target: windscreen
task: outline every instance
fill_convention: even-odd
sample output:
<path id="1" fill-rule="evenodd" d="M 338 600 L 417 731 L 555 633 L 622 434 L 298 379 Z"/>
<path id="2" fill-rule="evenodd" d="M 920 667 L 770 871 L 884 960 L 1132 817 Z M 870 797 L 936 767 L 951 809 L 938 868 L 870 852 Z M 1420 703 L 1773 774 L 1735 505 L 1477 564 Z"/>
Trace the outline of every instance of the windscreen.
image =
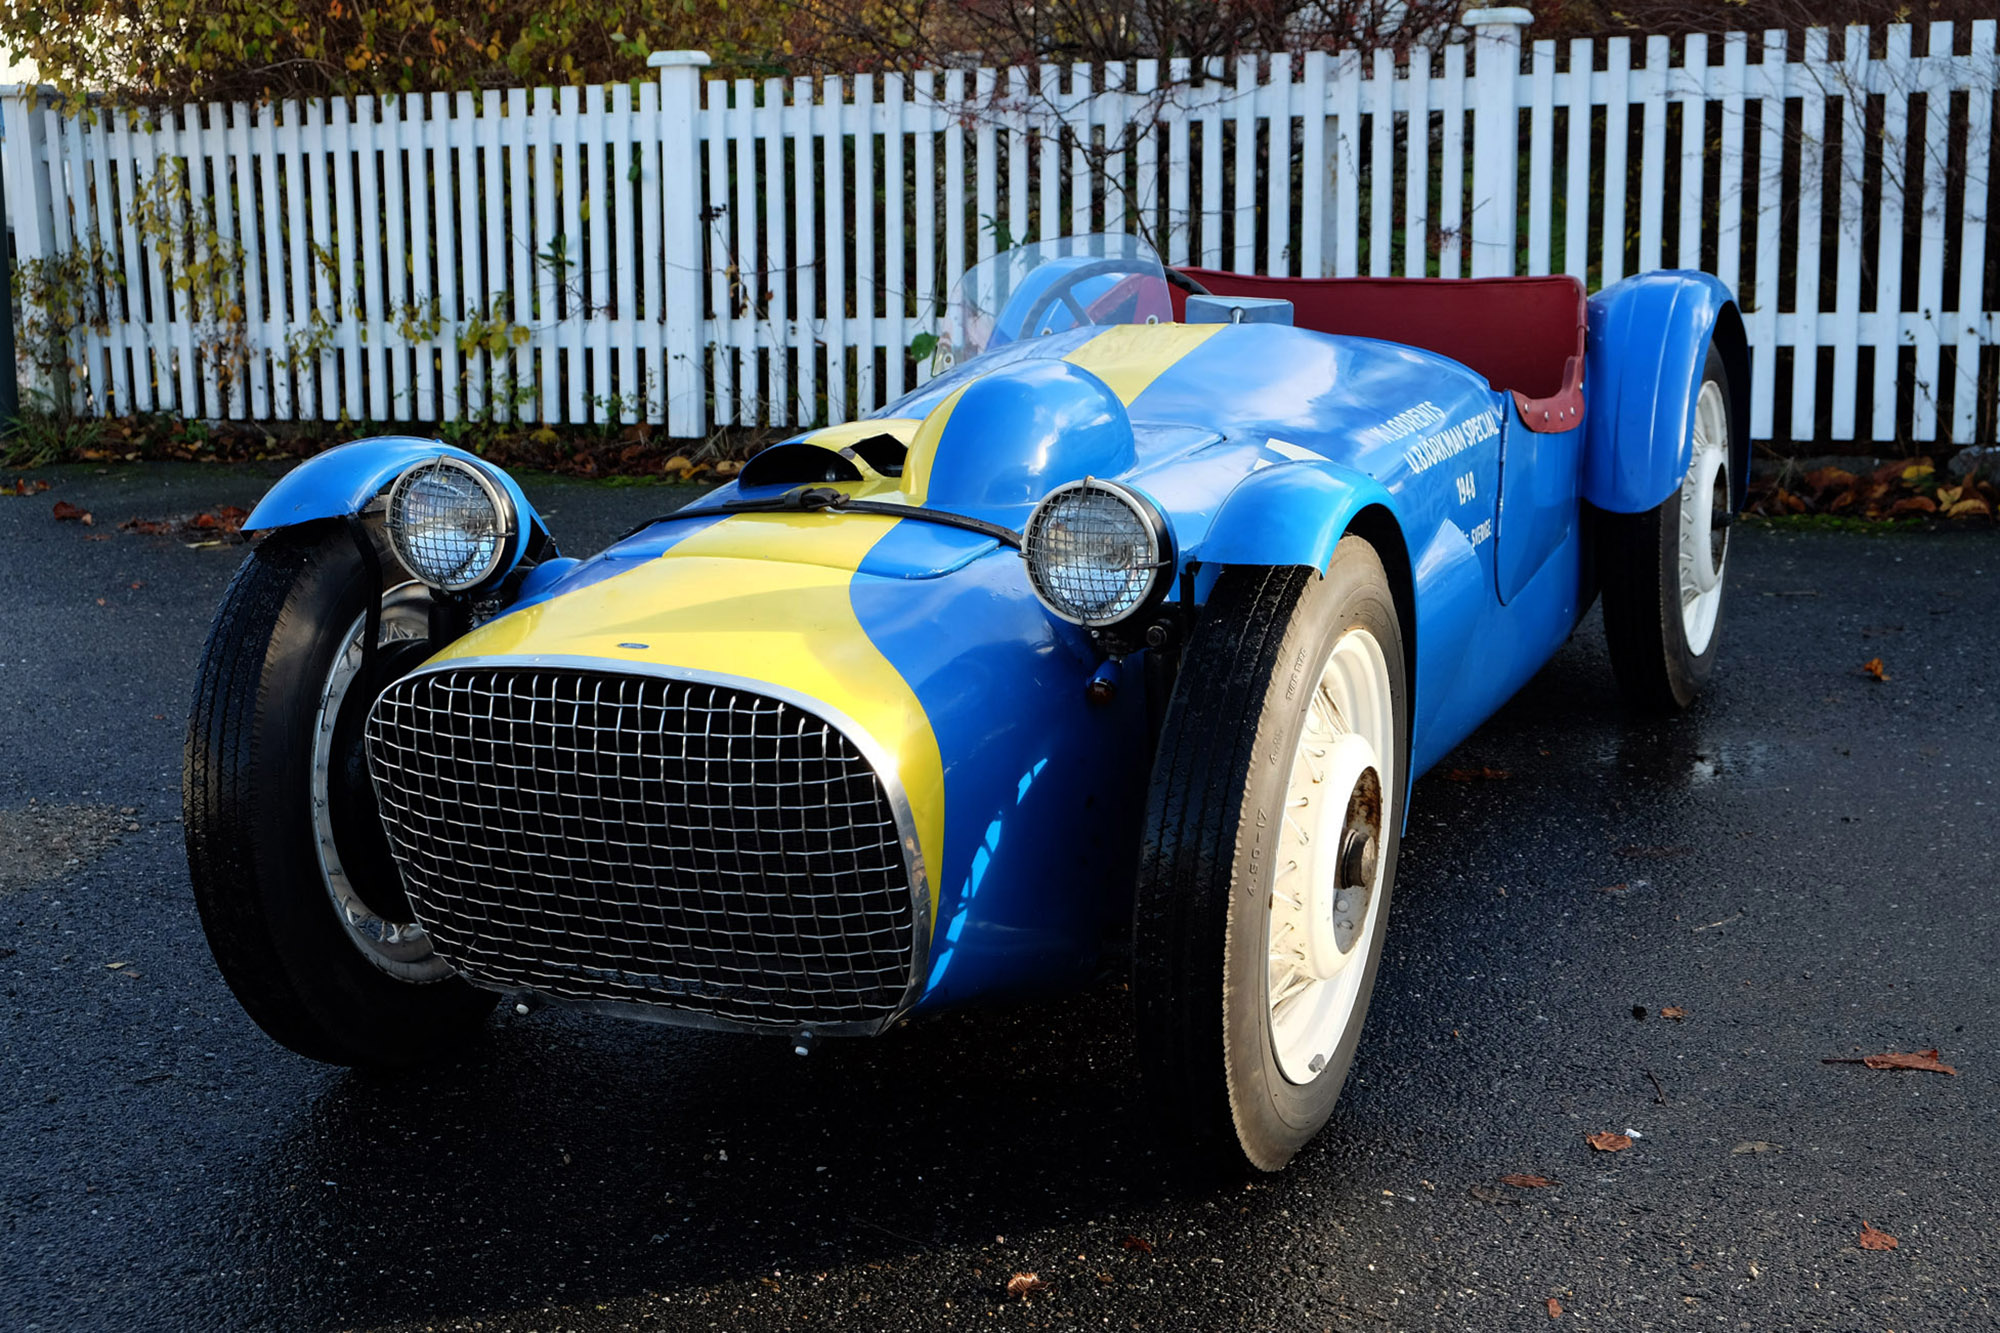
<path id="1" fill-rule="evenodd" d="M 1163 265 L 1151 247 L 1137 236 L 1095 234 L 1029 243 L 1004 251 L 972 267 L 953 286 L 937 329 L 932 368 L 934 375 L 1006 343 L 1082 327 L 1172 322 L 1172 308 Z"/>

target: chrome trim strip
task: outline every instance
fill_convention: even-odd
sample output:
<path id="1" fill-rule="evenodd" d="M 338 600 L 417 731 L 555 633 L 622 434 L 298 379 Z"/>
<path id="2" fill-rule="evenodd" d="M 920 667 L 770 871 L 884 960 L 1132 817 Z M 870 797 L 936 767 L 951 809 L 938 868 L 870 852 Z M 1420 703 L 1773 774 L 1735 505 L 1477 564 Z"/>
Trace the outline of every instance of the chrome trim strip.
<path id="1" fill-rule="evenodd" d="M 810 714 L 839 731 L 870 764 L 882 784 L 899 833 L 910 883 L 913 922 L 912 967 L 903 999 L 892 1014 L 874 1024 L 858 1025 L 862 1029 L 884 1030 L 905 1016 L 919 1000 L 929 971 L 932 930 L 929 883 L 914 819 L 897 768 L 880 742 L 846 715 L 803 692 L 748 677 L 627 660 L 565 654 L 497 654 L 447 659 L 427 663 L 401 677 L 395 683 L 449 671 L 520 668 L 565 669 L 615 675 L 656 677 L 687 683 L 714 685 L 771 698 Z M 768 1032 L 789 1029 L 785 1024 L 745 1024 L 694 1013 L 699 1021 L 685 1025 Z M 581 1005 L 555 996 L 542 995 L 548 1003 L 571 1008 L 596 1008 L 598 1003 Z M 817 1032 L 853 1031 L 857 1025 L 844 1024 L 812 1029 Z M 662 1013 L 689 1014 L 661 1005 Z M 629 1015 L 629 1008 L 620 1006 L 617 1011 Z"/>

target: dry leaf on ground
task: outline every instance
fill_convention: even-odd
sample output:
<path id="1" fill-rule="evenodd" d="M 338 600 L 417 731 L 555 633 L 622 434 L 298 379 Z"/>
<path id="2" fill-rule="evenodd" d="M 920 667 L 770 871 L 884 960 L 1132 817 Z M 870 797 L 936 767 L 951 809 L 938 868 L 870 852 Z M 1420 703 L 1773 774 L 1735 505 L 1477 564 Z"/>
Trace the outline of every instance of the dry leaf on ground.
<path id="1" fill-rule="evenodd" d="M 1878 656 L 1871 659 L 1862 665 L 1861 671 L 1870 678 L 1878 682 L 1885 682 L 1891 679 L 1886 670 L 1883 660 Z"/>
<path id="2" fill-rule="evenodd" d="M 1123 1249 L 1149 1254 L 1153 1253 L 1154 1248 L 1150 1242 L 1135 1235 L 1128 1235 L 1123 1242 Z"/>
<path id="3" fill-rule="evenodd" d="M 1555 1182 L 1538 1175 L 1519 1173 L 1513 1173 L 1500 1177 L 1500 1183 L 1520 1188 L 1543 1188 L 1552 1186 Z"/>
<path id="4" fill-rule="evenodd" d="M 1558 1318 L 1563 1314 L 1564 1308 L 1556 1298 L 1552 1297 L 1546 1299 L 1546 1306 L 1549 1318 L 1553 1320 Z"/>
<path id="5" fill-rule="evenodd" d="M 1821 1063 L 1857 1063 L 1874 1070 L 1902 1070 L 1940 1073 L 1956 1077 L 1955 1067 L 1941 1063 L 1939 1050 L 1934 1048 L 1926 1051 L 1903 1053 L 1893 1051 L 1864 1057 L 1832 1057 L 1823 1059 Z"/>
<path id="6" fill-rule="evenodd" d="M 1878 1251 L 1888 1251 L 1897 1248 L 1899 1242 L 1896 1237 L 1874 1228 L 1871 1224 L 1864 1220 L 1857 1242 L 1862 1249 Z"/>
<path id="7" fill-rule="evenodd" d="M 1625 1134 L 1613 1132 L 1597 1132 L 1587 1136 L 1587 1143 L 1595 1150 L 1605 1152 L 1615 1152 L 1624 1150 L 1632 1145 L 1633 1140 Z"/>
<path id="8" fill-rule="evenodd" d="M 53 506 L 53 517 L 58 521 L 76 521 L 85 526 L 94 525 L 94 516 L 88 511 L 66 501 L 56 501 Z"/>
<path id="9" fill-rule="evenodd" d="M 1511 777 L 1511 771 L 1487 766 L 1475 769 L 1469 768 L 1456 768 L 1446 771 L 1444 776 L 1446 780 L 1461 783 L 1468 783 L 1481 780 L 1490 781 L 1505 780 Z"/>
<path id="10" fill-rule="evenodd" d="M 1009 1278 L 1007 1285 L 1008 1293 L 1026 1299 L 1030 1294 L 1044 1289 L 1046 1285 L 1034 1272 L 1017 1272 Z"/>
<path id="11" fill-rule="evenodd" d="M 1664 1006 L 1659 1011 L 1661 1017 L 1676 1021 L 1685 1020 L 1688 1011 L 1682 1006 Z"/>

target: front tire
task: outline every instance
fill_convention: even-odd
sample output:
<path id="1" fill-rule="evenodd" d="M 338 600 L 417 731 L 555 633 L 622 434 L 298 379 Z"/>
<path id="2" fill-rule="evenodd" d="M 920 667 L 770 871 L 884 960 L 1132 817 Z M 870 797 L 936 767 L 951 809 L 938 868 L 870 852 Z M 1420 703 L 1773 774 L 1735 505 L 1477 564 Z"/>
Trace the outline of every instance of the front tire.
<path id="1" fill-rule="evenodd" d="M 1713 673 L 1719 635 L 1732 500 L 1731 386 L 1720 349 L 1711 344 L 1694 405 L 1690 463 L 1679 488 L 1658 506 L 1641 514 L 1600 514 L 1603 615 L 1609 655 L 1620 689 L 1632 706 L 1647 712 L 1672 713 L 1688 708 Z"/>
<path id="2" fill-rule="evenodd" d="M 1155 761 L 1136 905 L 1133 989 L 1141 1058 L 1151 1104 L 1164 1112 L 1182 1143 L 1210 1162 L 1278 1171 L 1329 1118 L 1353 1058 L 1378 969 L 1397 858 L 1408 745 L 1405 649 L 1391 585 L 1376 552 L 1362 538 L 1343 537 L 1324 579 L 1305 569 L 1229 570 L 1217 584 L 1183 659 Z"/>
<path id="3" fill-rule="evenodd" d="M 456 1041 L 491 1009 L 495 997 L 470 987 L 434 956 L 408 908 L 382 835 L 360 750 L 361 723 L 380 686 L 425 654 L 420 629 L 429 599 L 413 584 L 383 589 L 347 532 L 331 525 L 278 533 L 254 547 L 232 582 L 214 620 L 199 669 L 184 758 L 183 808 L 190 877 L 204 930 L 223 977 L 248 1014 L 275 1040 L 306 1057 L 343 1065 L 399 1067 L 416 1063 Z M 373 677 L 362 671 L 361 641 L 370 598 L 380 598 L 382 629 Z"/>

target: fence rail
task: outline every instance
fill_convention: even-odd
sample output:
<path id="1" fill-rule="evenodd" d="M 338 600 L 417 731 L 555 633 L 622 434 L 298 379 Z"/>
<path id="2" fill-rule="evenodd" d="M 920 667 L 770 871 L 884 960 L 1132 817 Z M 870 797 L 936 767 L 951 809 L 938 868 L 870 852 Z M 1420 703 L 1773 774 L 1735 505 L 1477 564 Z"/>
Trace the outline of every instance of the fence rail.
<path id="1" fill-rule="evenodd" d="M 283 420 L 656 422 L 683 438 L 720 426 L 801 425 L 870 410 L 921 380 L 927 368 L 907 351 L 956 273 L 1016 239 L 1090 230 L 1142 232 L 1173 262 L 1281 274 L 1464 275 L 1573 272 L 1593 288 L 1662 265 L 1707 268 L 1738 289 L 1753 349 L 1752 434 L 1765 440 L 1991 441 L 2000 394 L 2000 193 L 1995 180 L 1996 23 L 1523 44 L 1524 11 L 1475 11 L 1474 41 L 1402 60 L 1380 51 L 785 80 L 704 80 L 700 53 L 663 53 L 640 84 L 68 115 L 31 89 L 15 93 L 5 159 L 26 289 L 72 311 L 42 327 L 45 378 L 84 410 Z"/>

